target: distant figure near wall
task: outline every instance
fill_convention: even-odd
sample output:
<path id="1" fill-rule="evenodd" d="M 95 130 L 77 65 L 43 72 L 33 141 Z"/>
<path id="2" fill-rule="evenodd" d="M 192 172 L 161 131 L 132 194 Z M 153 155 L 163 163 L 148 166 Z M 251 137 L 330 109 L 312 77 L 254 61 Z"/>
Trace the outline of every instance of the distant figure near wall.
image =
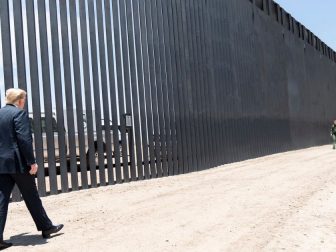
<path id="1" fill-rule="evenodd" d="M 333 149 L 335 149 L 336 147 L 336 120 L 334 120 L 334 121 L 331 128 L 330 134 L 333 140 Z"/>

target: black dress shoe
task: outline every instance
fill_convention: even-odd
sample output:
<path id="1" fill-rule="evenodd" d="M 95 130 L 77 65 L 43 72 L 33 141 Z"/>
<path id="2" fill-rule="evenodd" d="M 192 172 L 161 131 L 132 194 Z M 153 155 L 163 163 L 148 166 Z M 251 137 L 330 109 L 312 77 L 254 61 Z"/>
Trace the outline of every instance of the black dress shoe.
<path id="1" fill-rule="evenodd" d="M 51 234 L 59 232 L 64 226 L 65 225 L 62 224 L 58 225 L 55 226 L 54 224 L 50 229 L 43 231 L 42 232 L 42 237 L 45 238 L 49 238 Z"/>
<path id="2" fill-rule="evenodd" d="M 12 246 L 13 244 L 12 243 L 8 243 L 3 241 L 0 241 L 0 250 L 3 250 Z"/>

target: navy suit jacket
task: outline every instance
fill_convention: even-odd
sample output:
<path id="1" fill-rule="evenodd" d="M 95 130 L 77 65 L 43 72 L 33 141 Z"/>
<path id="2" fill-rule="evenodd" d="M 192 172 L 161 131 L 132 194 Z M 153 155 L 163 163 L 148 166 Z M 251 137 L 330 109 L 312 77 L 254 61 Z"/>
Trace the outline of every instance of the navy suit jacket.
<path id="1" fill-rule="evenodd" d="M 33 147 L 32 142 L 32 136 L 29 119 L 27 112 L 11 104 L 7 104 L 6 106 L 0 109 L 0 174 L 27 173 L 30 169 L 30 165 L 36 163 L 34 155 Z"/>

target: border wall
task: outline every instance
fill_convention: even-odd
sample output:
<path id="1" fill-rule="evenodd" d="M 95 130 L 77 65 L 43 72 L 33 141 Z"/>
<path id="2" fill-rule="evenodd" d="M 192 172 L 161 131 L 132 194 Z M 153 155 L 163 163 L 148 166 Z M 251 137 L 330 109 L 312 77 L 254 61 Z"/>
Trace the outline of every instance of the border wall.
<path id="1" fill-rule="evenodd" d="M 0 0 L 1 39 L 4 81 L 0 89 L 2 105 L 5 88 L 16 87 L 27 89 L 30 102 L 27 108 L 32 116 L 36 157 L 40 168 L 37 177 L 38 190 L 42 196 L 93 187 L 180 174 L 211 168 L 223 164 L 285 151 L 329 143 L 330 124 L 336 118 L 336 109 L 333 105 L 336 93 L 336 53 L 272 0 L 146 0 L 142 1 L 130 0 L 48 0 Z M 20 200 L 19 192 L 15 189 L 12 200 Z"/>

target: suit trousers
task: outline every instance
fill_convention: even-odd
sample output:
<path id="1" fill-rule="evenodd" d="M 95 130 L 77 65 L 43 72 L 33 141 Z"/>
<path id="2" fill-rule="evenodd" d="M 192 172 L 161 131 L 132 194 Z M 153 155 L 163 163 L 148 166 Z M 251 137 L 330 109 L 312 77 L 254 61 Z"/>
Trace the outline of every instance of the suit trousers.
<path id="1" fill-rule="evenodd" d="M 50 229 L 52 225 L 51 221 L 48 217 L 40 199 L 37 189 L 34 176 L 27 174 L 0 174 L 0 240 L 3 240 L 3 234 L 6 222 L 8 210 L 10 195 L 15 184 L 17 185 L 22 195 L 24 201 L 34 221 L 38 231 L 42 231 Z"/>

